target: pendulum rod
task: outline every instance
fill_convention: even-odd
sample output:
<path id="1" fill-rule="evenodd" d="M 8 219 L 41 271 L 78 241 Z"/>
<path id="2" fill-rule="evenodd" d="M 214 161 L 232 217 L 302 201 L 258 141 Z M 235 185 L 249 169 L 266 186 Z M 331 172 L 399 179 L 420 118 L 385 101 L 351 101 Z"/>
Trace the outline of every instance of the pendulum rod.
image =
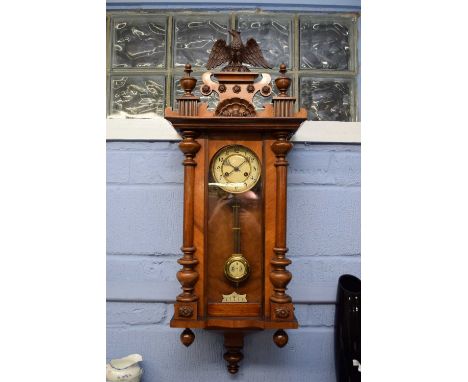
<path id="1" fill-rule="evenodd" d="M 240 244 L 240 231 L 239 210 L 240 206 L 239 201 L 236 196 L 234 196 L 233 205 L 232 204 L 233 214 L 233 222 L 232 226 L 233 236 L 233 253 L 236 254 L 241 254 L 240 249 L 241 251 Z"/>

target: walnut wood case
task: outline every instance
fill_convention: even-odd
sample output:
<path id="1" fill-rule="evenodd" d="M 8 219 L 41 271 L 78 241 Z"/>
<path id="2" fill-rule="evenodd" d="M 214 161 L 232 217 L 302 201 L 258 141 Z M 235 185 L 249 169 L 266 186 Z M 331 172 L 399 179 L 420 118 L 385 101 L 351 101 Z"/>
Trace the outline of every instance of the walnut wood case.
<path id="1" fill-rule="evenodd" d="M 304 108 L 294 113 L 295 98 L 286 95 L 291 81 L 285 74 L 287 69 L 282 65 L 276 83 L 280 93 L 261 110 L 254 110 L 253 99 L 255 93 L 267 98 L 271 93 L 271 77 L 265 73 L 258 81 L 259 74 L 252 72 L 233 72 L 205 73 L 200 88 L 203 95 L 218 92 L 220 101 L 216 110 L 211 110 L 192 93 L 197 81 L 191 75 L 191 65 L 186 65 L 185 76 L 180 83 L 186 94 L 177 99 L 178 109 L 165 108 L 165 116 L 183 138 L 179 146 L 184 155 L 184 197 L 182 257 L 178 261 L 181 266 L 177 276 L 183 290 L 176 298 L 171 327 L 185 329 L 181 335 L 182 344 L 189 346 L 195 337 L 190 328 L 203 328 L 223 331 L 227 350 L 224 356 L 230 373 L 236 373 L 242 358 L 243 336 L 252 330 L 277 329 L 272 339 L 282 348 L 289 340 L 284 329 L 294 329 L 298 327 L 291 296 L 286 291 L 292 276 L 286 267 L 292 262 L 287 258 L 286 229 L 287 154 L 292 148 L 290 138 L 307 117 Z M 214 185 L 210 169 L 212 159 L 219 150 L 230 145 L 240 145 L 254 152 L 261 164 L 261 176 L 253 188 L 239 195 L 233 195 Z M 241 226 L 242 254 L 250 265 L 250 275 L 242 283 L 235 285 L 224 276 L 224 263 L 232 253 L 232 205 L 234 198 L 240 205 L 239 217 Z M 246 301 L 223 302 L 223 297 L 234 292 L 245 297 Z"/>

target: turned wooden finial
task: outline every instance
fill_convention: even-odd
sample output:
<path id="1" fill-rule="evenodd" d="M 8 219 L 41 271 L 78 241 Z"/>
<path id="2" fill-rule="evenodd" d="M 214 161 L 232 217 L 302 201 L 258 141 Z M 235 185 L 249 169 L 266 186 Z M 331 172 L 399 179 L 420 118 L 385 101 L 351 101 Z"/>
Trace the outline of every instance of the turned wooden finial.
<path id="1" fill-rule="evenodd" d="M 193 77 L 191 77 L 191 72 L 193 71 L 191 68 L 191 64 L 187 63 L 185 66 L 184 72 L 185 72 L 184 76 L 180 80 L 180 84 L 182 88 L 183 88 L 185 92 L 184 97 L 188 96 L 189 97 L 193 96 L 192 92 L 196 85 L 197 80 Z"/>
<path id="2" fill-rule="evenodd" d="M 280 69 L 279 71 L 281 74 L 281 76 L 275 79 L 275 83 L 280 93 L 278 96 L 281 97 L 287 97 L 287 92 L 291 84 L 291 79 L 285 75 L 287 71 L 286 66 L 284 63 L 280 65 Z"/>
<path id="3" fill-rule="evenodd" d="M 281 348 L 285 346 L 287 344 L 288 340 L 288 336 L 286 332 L 282 329 L 279 329 L 274 333 L 273 338 L 274 342 L 277 346 Z"/>
<path id="4" fill-rule="evenodd" d="M 195 338 L 195 335 L 191 329 L 187 328 L 181 333 L 180 338 L 180 339 L 183 345 L 187 346 L 186 347 L 190 346 L 193 342 Z"/>
<path id="5" fill-rule="evenodd" d="M 227 351 L 224 355 L 224 358 L 227 362 L 227 366 L 229 373 L 234 374 L 238 373 L 239 367 L 239 363 L 244 357 L 241 350 L 242 350 L 244 343 L 243 339 L 244 335 L 243 333 L 233 332 L 224 332 L 224 345 Z"/>

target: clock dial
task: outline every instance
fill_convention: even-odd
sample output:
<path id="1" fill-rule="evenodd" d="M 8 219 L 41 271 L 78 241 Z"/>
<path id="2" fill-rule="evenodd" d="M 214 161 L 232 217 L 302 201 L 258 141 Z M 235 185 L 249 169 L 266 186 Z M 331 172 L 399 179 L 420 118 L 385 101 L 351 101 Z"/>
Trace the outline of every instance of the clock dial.
<path id="1" fill-rule="evenodd" d="M 245 274 L 245 267 L 243 263 L 239 261 L 235 261 L 230 264 L 229 271 L 232 276 L 236 278 L 241 277 Z"/>
<path id="2" fill-rule="evenodd" d="M 231 145 L 223 148 L 214 155 L 212 162 L 211 169 L 215 184 L 224 190 L 231 193 L 242 193 L 247 191 L 254 187 L 260 178 L 261 170 L 261 165 L 259 160 L 255 153 L 246 147 L 239 145 Z"/>
<path id="3" fill-rule="evenodd" d="M 226 261 L 224 270 L 225 272 L 225 276 L 231 281 L 237 283 L 244 281 L 248 277 L 249 273 L 249 265 L 246 259 L 240 254 L 234 254 Z"/>

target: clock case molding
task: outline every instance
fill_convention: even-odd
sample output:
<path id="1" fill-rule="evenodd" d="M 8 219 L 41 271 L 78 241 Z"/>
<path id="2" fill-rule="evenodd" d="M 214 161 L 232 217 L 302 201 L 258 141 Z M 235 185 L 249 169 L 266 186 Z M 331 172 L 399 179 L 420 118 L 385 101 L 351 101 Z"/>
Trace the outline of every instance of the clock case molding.
<path id="1" fill-rule="evenodd" d="M 203 75 L 200 90 L 205 96 L 217 91 L 220 101 L 216 110 L 209 111 L 206 104 L 192 94 L 197 82 L 191 75 L 191 67 L 188 63 L 185 68 L 185 76 L 179 81 L 186 94 L 177 99 L 178 109 L 165 108 L 165 117 L 182 137 L 179 146 L 184 155 L 184 193 L 182 257 L 178 261 L 182 267 L 177 274 L 182 289 L 174 305 L 174 315 L 169 323 L 171 327 L 184 329 L 181 335 L 181 342 L 188 347 L 196 338 L 191 329 L 199 328 L 223 331 L 226 350 L 224 355 L 230 373 L 236 373 L 239 368 L 238 362 L 242 359 L 243 338 L 249 331 L 275 329 L 273 340 L 278 347 L 286 346 L 288 337 L 284 329 L 296 329 L 298 325 L 291 296 L 287 292 L 287 286 L 293 276 L 286 268 L 292 261 L 287 257 L 286 228 L 287 155 L 293 145 L 289 140 L 307 118 L 306 109 L 294 112 L 295 98 L 286 95 L 292 81 L 286 75 L 286 65 L 280 65 L 280 75 L 274 82 L 281 93 L 261 110 L 254 110 L 252 103 L 253 96 L 258 93 L 265 97 L 271 95 L 271 78 L 269 74 L 261 74 L 261 80 L 254 82 L 260 74 L 253 72 L 208 72 Z M 253 266 L 262 269 L 254 277 L 260 277 L 261 290 L 256 291 L 261 302 L 257 304 L 235 303 L 208 303 L 212 277 L 223 270 L 213 266 L 209 259 L 207 240 L 208 186 L 210 160 L 221 147 L 233 144 L 243 145 L 251 149 L 261 158 L 263 183 L 263 203 L 262 252 Z"/>

